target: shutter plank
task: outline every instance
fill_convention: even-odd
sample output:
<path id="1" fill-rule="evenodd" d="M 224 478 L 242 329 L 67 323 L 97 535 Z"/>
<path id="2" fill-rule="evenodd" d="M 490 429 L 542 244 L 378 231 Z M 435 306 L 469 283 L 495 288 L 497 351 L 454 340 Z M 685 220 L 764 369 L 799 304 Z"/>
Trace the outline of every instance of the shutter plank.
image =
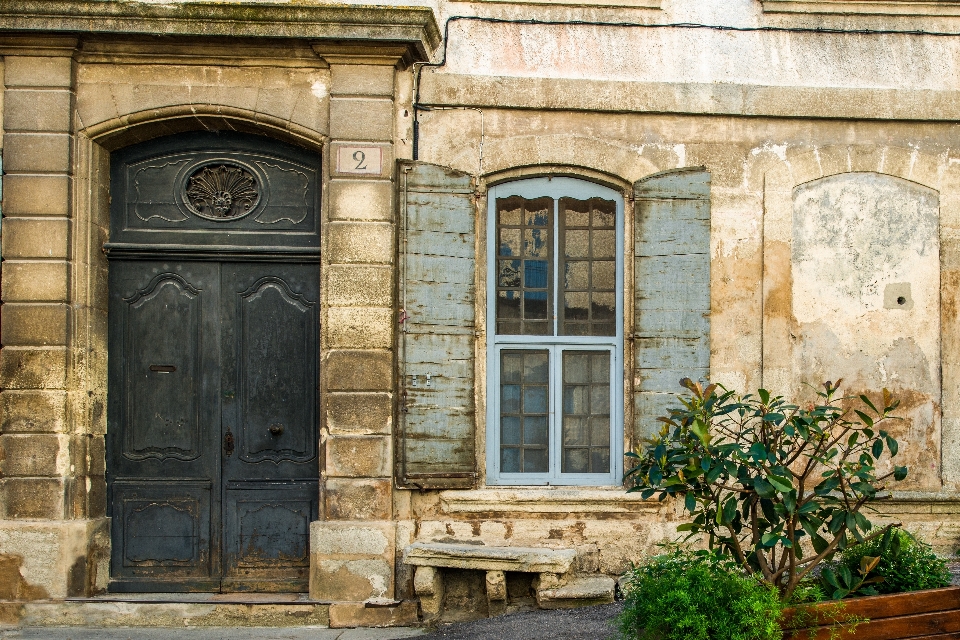
<path id="1" fill-rule="evenodd" d="M 422 488 L 456 488 L 476 485 L 475 362 L 475 224 L 474 185 L 471 176 L 443 167 L 418 162 L 400 161 L 401 188 L 399 216 L 406 216 L 406 256 L 402 255 L 405 320 L 400 349 L 404 405 L 398 421 L 397 456 L 398 486 Z"/>
<path id="2" fill-rule="evenodd" d="M 635 435 L 638 440 L 649 437 L 661 429 L 657 418 L 667 414 L 669 408 L 677 405 L 680 378 L 708 379 L 710 359 L 710 175 L 701 166 L 654 174 L 634 184 L 635 209 Z"/>

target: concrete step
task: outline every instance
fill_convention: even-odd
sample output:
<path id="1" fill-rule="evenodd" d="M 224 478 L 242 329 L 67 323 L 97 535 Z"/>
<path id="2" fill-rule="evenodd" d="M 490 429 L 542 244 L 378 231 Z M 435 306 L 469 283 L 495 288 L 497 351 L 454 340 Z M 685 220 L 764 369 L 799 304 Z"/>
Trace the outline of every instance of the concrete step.
<path id="1" fill-rule="evenodd" d="M 418 623 L 416 602 L 411 601 L 327 602 L 310 600 L 307 594 L 264 594 L 152 593 L 148 594 L 114 594 L 93 598 L 73 598 L 62 600 L 0 601 L 0 628 L 23 627 L 94 627 L 98 628 L 165 627 L 327 627 L 333 628 L 410 626 Z"/>
<path id="2" fill-rule="evenodd" d="M 544 609 L 568 608 L 609 603 L 614 601 L 616 581 L 611 577 L 603 575 L 581 575 L 569 578 L 561 585 L 551 588 L 537 589 L 536 594 L 538 606 Z"/>

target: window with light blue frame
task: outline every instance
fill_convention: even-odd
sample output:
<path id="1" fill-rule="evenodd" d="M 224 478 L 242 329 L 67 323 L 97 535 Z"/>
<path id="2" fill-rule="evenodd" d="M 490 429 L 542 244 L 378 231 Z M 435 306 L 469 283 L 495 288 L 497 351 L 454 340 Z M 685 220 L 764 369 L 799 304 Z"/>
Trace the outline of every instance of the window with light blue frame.
<path id="1" fill-rule="evenodd" d="M 623 228 L 624 206 L 622 194 L 607 187 L 574 178 L 556 177 L 521 180 L 496 185 L 488 192 L 488 372 L 487 483 L 498 485 L 619 485 L 622 473 L 623 421 Z"/>

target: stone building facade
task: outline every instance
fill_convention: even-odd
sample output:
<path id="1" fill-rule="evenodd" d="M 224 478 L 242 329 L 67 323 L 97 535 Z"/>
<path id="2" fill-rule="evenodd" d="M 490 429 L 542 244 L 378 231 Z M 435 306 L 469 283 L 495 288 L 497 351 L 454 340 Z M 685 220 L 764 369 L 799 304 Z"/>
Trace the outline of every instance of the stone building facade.
<path id="1" fill-rule="evenodd" d="M 614 577 L 660 541 L 672 538 L 680 516 L 673 505 L 640 501 L 619 486 L 623 457 L 648 432 L 684 375 L 711 379 L 744 391 L 761 387 L 800 398 L 821 380 L 844 378 L 844 390 L 877 394 L 885 386 L 902 398 L 899 442 L 910 476 L 895 491 L 883 514 L 918 530 L 943 553 L 960 546 L 960 8 L 956 3 L 879 0 L 604 0 L 427 4 L 24 2 L 1 5 L 2 319 L 0 319 L 0 599 L 8 619 L 32 603 L 126 591 L 308 591 L 321 619 L 341 626 L 604 600 Z M 236 290 L 244 301 L 267 300 L 272 294 L 318 322 L 299 343 L 281 311 L 246 316 L 244 304 L 196 302 L 203 334 L 192 344 L 172 319 L 193 317 L 191 303 L 230 289 L 227 273 L 255 273 Z M 200 197 L 201 177 L 233 175 L 252 182 L 254 196 L 226 183 Z M 318 482 L 273 474 L 287 462 L 311 465 Z M 233 389 L 227 360 L 264 374 Z M 300 444 L 279 446 L 290 420 L 307 420 Z M 269 462 L 244 476 L 224 475 L 234 461 Z M 163 407 L 193 407 L 195 417 L 166 423 Z M 196 356 L 198 378 L 167 384 Z M 231 490 L 278 491 L 262 499 L 230 499 Z M 281 562 L 268 551 L 289 543 L 294 554 Z M 243 514 L 271 513 L 247 531 Z M 298 277 L 263 266 L 297 264 Z"/>

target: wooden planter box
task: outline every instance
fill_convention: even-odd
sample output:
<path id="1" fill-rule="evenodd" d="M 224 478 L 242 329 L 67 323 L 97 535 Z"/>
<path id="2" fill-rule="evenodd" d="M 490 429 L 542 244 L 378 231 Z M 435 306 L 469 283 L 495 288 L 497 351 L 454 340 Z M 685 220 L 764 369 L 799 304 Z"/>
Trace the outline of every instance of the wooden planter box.
<path id="1" fill-rule="evenodd" d="M 839 616 L 841 632 L 838 637 L 842 640 L 898 640 L 902 639 L 931 640 L 960 639 L 960 587 L 953 587 L 895 594 L 853 598 L 788 609 L 784 613 L 784 640 L 827 640 L 836 629 L 836 621 Z M 843 624 L 842 620 L 851 618 L 869 620 L 852 626 Z M 838 610 L 837 602 L 842 602 L 844 607 Z"/>

